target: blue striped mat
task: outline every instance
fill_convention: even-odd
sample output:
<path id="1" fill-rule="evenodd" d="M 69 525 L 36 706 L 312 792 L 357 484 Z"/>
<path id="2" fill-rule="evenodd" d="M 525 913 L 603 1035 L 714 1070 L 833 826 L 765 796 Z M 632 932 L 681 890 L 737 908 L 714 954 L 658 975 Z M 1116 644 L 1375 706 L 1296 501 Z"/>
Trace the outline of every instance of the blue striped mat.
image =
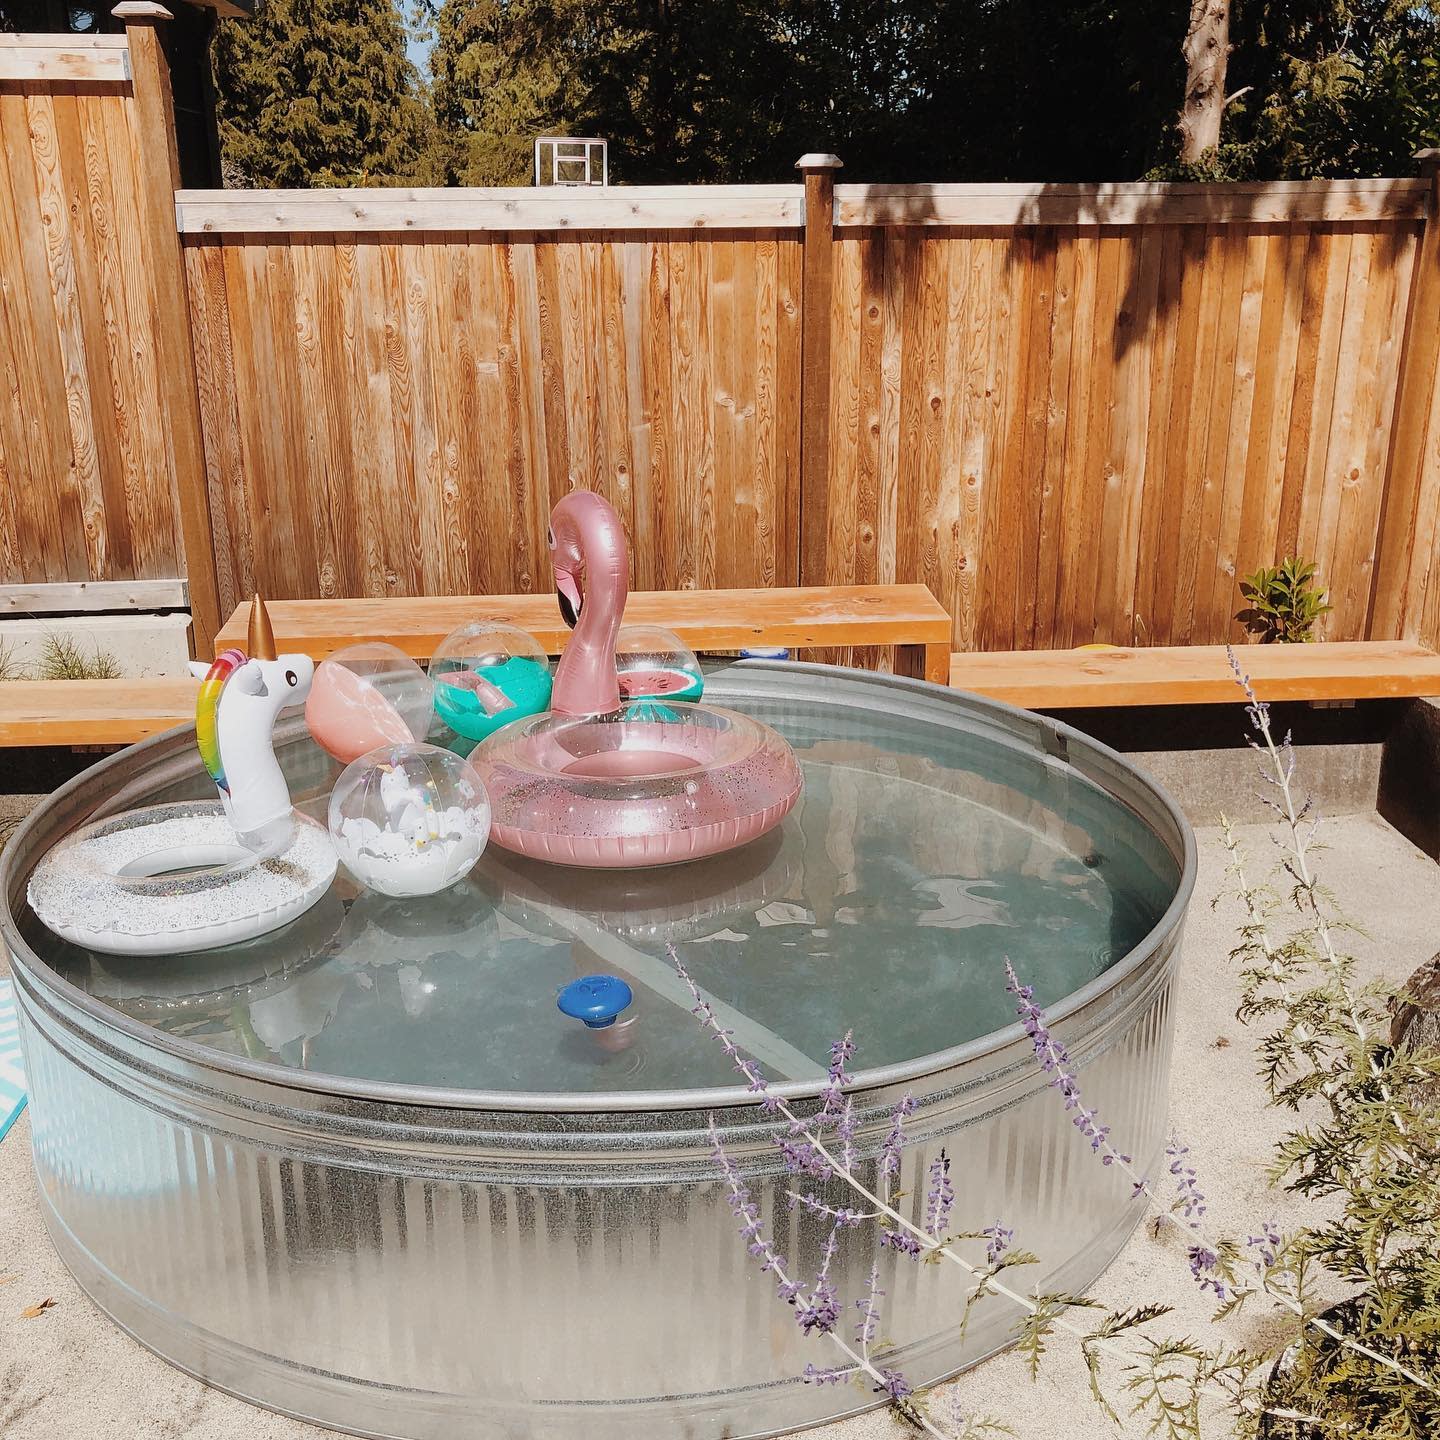
<path id="1" fill-rule="evenodd" d="M 25 1106 L 27 1098 L 19 1041 L 18 1020 L 13 991 L 13 982 L 8 979 L 0 979 L 0 1140 L 4 1137 Z"/>

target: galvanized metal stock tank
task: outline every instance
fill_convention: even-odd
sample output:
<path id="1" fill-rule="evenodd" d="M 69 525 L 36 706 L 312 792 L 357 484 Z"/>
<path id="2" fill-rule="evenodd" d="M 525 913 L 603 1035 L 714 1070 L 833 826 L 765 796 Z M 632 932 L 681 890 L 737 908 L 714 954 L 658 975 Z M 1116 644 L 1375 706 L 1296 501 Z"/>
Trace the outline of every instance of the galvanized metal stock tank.
<path id="1" fill-rule="evenodd" d="M 307 1069 L 210 1047 L 181 1026 L 165 1028 L 94 995 L 47 959 L 43 933 L 25 910 L 25 878 L 47 849 L 84 820 L 159 800 L 207 793 L 189 732 L 173 732 L 104 760 L 42 804 L 2 857 L 0 932 L 12 958 L 32 1095 L 30 1110 L 40 1199 L 57 1250 L 94 1301 L 144 1344 L 207 1382 L 274 1409 L 361 1434 L 422 1440 L 756 1436 L 801 1426 L 876 1403 L 852 1388 L 806 1386 L 798 1378 L 806 1363 L 835 1364 L 839 1353 L 803 1336 L 739 1241 L 705 1139 L 712 1111 L 784 1254 L 813 1273 L 825 1226 L 788 1206 L 770 1121 L 741 1088 L 520 1091 L 439 1088 Z M 740 665 L 710 682 L 718 703 L 753 712 L 782 729 L 801 696 L 832 738 L 959 732 L 1027 796 L 1023 824 L 1060 833 L 1077 794 L 1140 827 L 1168 880 L 1149 933 L 1050 1010 L 1083 1075 L 1086 1096 L 1143 1168 L 1164 1146 L 1174 957 L 1194 877 L 1193 836 L 1170 800 L 1117 755 L 1056 722 L 915 682 L 805 665 Z M 917 1099 L 901 1181 L 916 1218 L 924 1212 L 927 1167 L 943 1146 L 954 1160 L 958 1229 L 1002 1220 L 1044 1262 L 1024 1277 L 1049 1289 L 1083 1290 L 1109 1262 L 1141 1215 L 1124 1178 L 1096 1164 L 1013 1023 L 958 1045 L 857 1073 L 855 1091 L 870 1168 L 893 1106 L 907 1091 Z M 899 1260 L 867 1238 L 846 1240 L 838 1270 L 848 1300 L 878 1258 L 895 1363 L 919 1384 L 952 1372 L 1007 1344 L 1015 1315 L 1000 1299 L 986 1300 L 956 1344 L 964 1277 L 952 1268 Z M 333 770 L 292 722 L 281 755 L 297 796 L 322 796 Z M 930 788 L 960 785 L 920 756 Z M 884 755 L 870 763 L 880 785 L 895 766 Z M 809 1078 L 783 1086 L 793 1096 L 817 1093 Z M 906 1006 L 901 992 L 863 1004 Z M 224 1024 L 225 996 L 209 1005 Z"/>

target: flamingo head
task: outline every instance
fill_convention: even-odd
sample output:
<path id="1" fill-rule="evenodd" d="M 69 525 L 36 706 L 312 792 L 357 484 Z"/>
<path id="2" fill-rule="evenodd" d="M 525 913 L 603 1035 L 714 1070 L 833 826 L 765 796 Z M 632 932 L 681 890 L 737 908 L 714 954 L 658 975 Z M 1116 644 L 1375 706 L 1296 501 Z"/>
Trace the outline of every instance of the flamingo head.
<path id="1" fill-rule="evenodd" d="M 563 498 L 552 511 L 547 537 L 559 606 L 567 625 L 575 629 L 589 594 L 602 592 L 617 599 L 622 610 L 628 578 L 628 555 L 621 520 L 609 503 L 591 491 L 575 491 Z"/>

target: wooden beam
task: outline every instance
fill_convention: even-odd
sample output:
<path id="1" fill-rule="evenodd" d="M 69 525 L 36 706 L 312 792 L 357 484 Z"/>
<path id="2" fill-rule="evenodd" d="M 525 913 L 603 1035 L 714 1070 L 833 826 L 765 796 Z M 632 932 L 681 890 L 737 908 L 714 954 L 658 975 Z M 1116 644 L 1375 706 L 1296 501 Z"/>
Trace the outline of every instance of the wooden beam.
<path id="1" fill-rule="evenodd" d="M 844 163 L 833 154 L 805 154 L 796 164 L 805 176 L 805 224 L 802 303 L 800 449 L 799 577 L 803 586 L 825 585 L 828 529 L 831 303 L 833 283 L 834 174 Z"/>
<path id="2" fill-rule="evenodd" d="M 1297 221 L 1400 220 L 1422 218 L 1425 214 L 1427 182 L 1411 178 L 1199 184 L 1166 183 L 1070 184 L 967 184 L 843 185 L 835 187 L 835 223 L 841 227 L 888 225 L 962 226 L 1288 223 Z"/>
<path id="3" fill-rule="evenodd" d="M 26 34 L 0 37 L 0 82 L 126 83 L 131 79 L 128 48 L 125 37 L 117 35 L 67 36 L 48 34 Z"/>
<path id="4" fill-rule="evenodd" d="M 798 227 L 802 222 L 802 189 L 795 185 L 755 185 L 751 186 L 671 186 L 450 189 L 384 188 L 256 191 L 180 190 L 176 197 L 176 222 L 182 234 L 305 232 L 383 232 L 677 229 L 736 230 Z"/>
<path id="5" fill-rule="evenodd" d="M 1382 490 L 1382 505 L 1373 572 L 1368 633 L 1373 639 L 1420 634 L 1427 574 L 1435 569 L 1429 545 L 1417 544 L 1417 523 L 1423 508 L 1434 510 L 1440 467 L 1425 464 L 1431 411 L 1440 377 L 1440 150 L 1425 150 L 1418 155 L 1429 198 L 1428 214 L 1416 253 L 1401 344 L 1394 415 Z"/>
<path id="6" fill-rule="evenodd" d="M 183 578 L 148 580 L 59 582 L 24 585 L 0 585 L 0 617 L 72 613 L 97 613 L 111 611 L 141 611 L 187 608 L 189 587 Z"/>
<path id="7" fill-rule="evenodd" d="M 1229 664 L 1226 646 L 1214 646 L 958 653 L 952 657 L 951 685 L 1028 709 L 1051 709 L 1190 704 L 1243 703 L 1244 697 Z M 1260 698 L 1267 701 L 1390 698 L 1440 695 L 1440 655 L 1420 644 L 1398 641 L 1349 641 L 1243 646 L 1234 651 Z"/>
<path id="8" fill-rule="evenodd" d="M 220 622 L 218 585 L 199 405 L 199 392 L 183 256 L 174 225 L 174 200 L 179 174 L 169 70 L 156 25 L 171 16 L 162 6 L 142 0 L 126 0 L 112 12 L 125 21 L 133 71 L 134 121 L 141 195 L 141 223 L 152 268 L 156 306 L 155 345 L 164 416 L 169 432 L 192 612 L 195 653 L 206 654 Z"/>
<path id="9" fill-rule="evenodd" d="M 193 724 L 198 683 L 189 677 L 151 677 L 142 679 L 27 681 L 0 682 L 0 747 L 129 744 L 178 725 Z"/>
<path id="10" fill-rule="evenodd" d="M 674 631 L 694 650 L 734 650 L 758 644 L 803 649 L 850 645 L 946 646 L 950 644 L 951 618 L 922 584 L 785 589 L 631 592 L 624 618 L 630 624 L 659 624 Z M 278 648 L 304 652 L 317 660 L 360 640 L 384 640 L 418 659 L 428 658 L 446 635 L 469 620 L 499 620 L 525 629 L 551 654 L 558 654 L 570 636 L 552 594 L 475 597 L 422 597 L 398 599 L 266 600 Z M 239 605 L 214 640 L 216 651 L 246 644 L 249 603 Z"/>

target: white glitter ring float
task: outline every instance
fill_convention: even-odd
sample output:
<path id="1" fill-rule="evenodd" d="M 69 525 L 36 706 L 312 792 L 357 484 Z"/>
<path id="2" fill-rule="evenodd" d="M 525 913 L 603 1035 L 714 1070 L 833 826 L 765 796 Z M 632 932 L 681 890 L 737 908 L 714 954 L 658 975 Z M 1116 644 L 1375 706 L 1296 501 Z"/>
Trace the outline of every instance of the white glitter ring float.
<path id="1" fill-rule="evenodd" d="M 338 864 L 325 827 L 297 812 L 290 841 L 274 855 L 258 854 L 241 845 L 221 806 L 212 802 L 188 802 L 138 809 L 85 826 L 45 855 L 29 879 L 28 898 L 31 909 L 50 930 L 76 945 L 104 953 L 149 955 L 207 950 L 255 938 L 287 924 L 313 906 L 330 888 Z"/>

